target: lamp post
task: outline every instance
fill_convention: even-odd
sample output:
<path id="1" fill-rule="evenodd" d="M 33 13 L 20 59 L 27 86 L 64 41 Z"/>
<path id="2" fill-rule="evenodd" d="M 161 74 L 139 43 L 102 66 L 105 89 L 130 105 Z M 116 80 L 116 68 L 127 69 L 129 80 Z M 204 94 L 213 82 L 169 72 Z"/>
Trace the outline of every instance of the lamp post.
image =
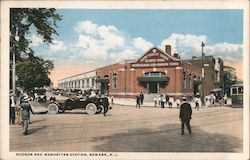
<path id="1" fill-rule="evenodd" d="M 12 88 L 14 95 L 16 92 L 16 61 L 15 63 L 16 59 L 16 44 L 17 43 L 19 42 L 20 38 L 18 35 L 18 27 L 16 30 L 15 39 L 16 43 L 15 42 L 13 49 L 13 56 L 12 71 Z"/>
<path id="2" fill-rule="evenodd" d="M 127 68 L 126 63 L 125 61 L 125 77 L 124 81 L 125 79 L 125 84 L 124 88 L 125 92 L 125 99 L 127 99 L 127 96 L 126 93 L 127 95 L 126 90 L 126 85 L 127 77 L 126 72 Z"/>
<path id="3" fill-rule="evenodd" d="M 202 97 L 201 98 L 203 107 L 205 105 L 204 98 L 204 78 L 205 74 L 204 65 L 204 53 L 203 49 L 205 46 L 206 45 L 202 42 L 201 46 L 202 48 Z"/>

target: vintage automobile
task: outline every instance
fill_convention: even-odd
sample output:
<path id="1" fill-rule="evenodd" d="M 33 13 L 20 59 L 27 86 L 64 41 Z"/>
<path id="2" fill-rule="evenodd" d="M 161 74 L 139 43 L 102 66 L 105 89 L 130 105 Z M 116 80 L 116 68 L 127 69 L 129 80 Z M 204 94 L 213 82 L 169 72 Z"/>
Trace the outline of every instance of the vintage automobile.
<path id="1" fill-rule="evenodd" d="M 59 113 L 63 113 L 66 110 L 81 109 L 85 109 L 86 111 L 89 115 L 93 115 L 101 112 L 103 107 L 101 103 L 102 99 L 103 98 L 95 96 L 93 97 L 75 96 L 73 97 L 71 97 L 65 100 L 53 100 L 48 106 L 48 113 L 53 114 Z"/>

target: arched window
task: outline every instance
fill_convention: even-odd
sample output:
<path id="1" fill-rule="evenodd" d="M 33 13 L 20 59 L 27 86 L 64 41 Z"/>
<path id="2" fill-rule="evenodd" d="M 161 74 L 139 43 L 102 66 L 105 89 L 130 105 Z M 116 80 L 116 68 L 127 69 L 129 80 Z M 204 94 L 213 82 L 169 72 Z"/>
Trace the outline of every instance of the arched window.
<path id="1" fill-rule="evenodd" d="M 189 88 L 192 89 L 192 76 L 193 75 L 189 74 Z"/>
<path id="2" fill-rule="evenodd" d="M 118 74 L 114 73 L 112 79 L 112 85 L 113 89 L 117 89 L 117 75 Z"/>
<path id="3" fill-rule="evenodd" d="M 144 73 L 144 76 L 147 77 L 160 77 L 165 76 L 165 73 L 163 72 L 148 72 Z"/>
<path id="4" fill-rule="evenodd" d="M 183 72 L 183 88 L 186 89 L 187 85 L 187 83 L 186 72 Z"/>

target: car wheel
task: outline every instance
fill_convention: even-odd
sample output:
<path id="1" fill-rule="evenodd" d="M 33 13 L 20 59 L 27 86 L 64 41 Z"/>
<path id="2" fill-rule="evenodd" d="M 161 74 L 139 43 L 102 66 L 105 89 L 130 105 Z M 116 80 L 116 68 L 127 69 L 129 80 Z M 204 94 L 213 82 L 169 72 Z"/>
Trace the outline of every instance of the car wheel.
<path id="1" fill-rule="evenodd" d="M 94 115 L 97 111 L 97 107 L 94 103 L 90 103 L 88 104 L 87 104 L 86 108 L 86 112 L 90 115 Z"/>
<path id="2" fill-rule="evenodd" d="M 97 114 L 102 112 L 103 108 L 102 104 L 101 106 L 100 104 L 99 108 L 96 113 L 97 113 Z"/>
<path id="3" fill-rule="evenodd" d="M 59 108 L 56 104 L 52 103 L 53 104 L 49 104 L 48 109 L 48 113 L 53 114 L 54 114 L 58 113 L 59 109 Z"/>

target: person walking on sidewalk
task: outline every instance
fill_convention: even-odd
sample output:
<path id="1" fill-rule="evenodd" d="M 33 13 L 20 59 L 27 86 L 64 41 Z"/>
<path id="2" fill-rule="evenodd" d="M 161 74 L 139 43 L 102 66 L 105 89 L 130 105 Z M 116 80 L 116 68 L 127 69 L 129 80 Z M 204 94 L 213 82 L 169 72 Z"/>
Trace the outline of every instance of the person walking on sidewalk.
<path id="1" fill-rule="evenodd" d="M 158 99 L 156 95 L 154 98 L 154 104 L 156 108 L 157 106 L 157 101 Z"/>
<path id="2" fill-rule="evenodd" d="M 169 101 L 169 95 L 166 95 L 165 98 L 166 108 L 168 104 L 169 108 L 170 108 Z"/>
<path id="3" fill-rule="evenodd" d="M 141 91 L 140 95 L 141 105 L 143 105 L 144 97 L 144 95 Z"/>
<path id="4" fill-rule="evenodd" d="M 191 129 L 190 122 L 192 114 L 192 109 L 190 103 L 188 102 L 187 101 L 186 97 L 182 97 L 183 102 L 182 103 L 180 107 L 180 110 L 179 117 L 181 121 L 181 135 L 184 135 L 184 126 L 185 124 L 188 130 L 190 136 L 191 134 Z"/>
<path id="5" fill-rule="evenodd" d="M 102 101 L 102 104 L 104 108 L 104 116 L 106 116 L 107 111 L 108 113 L 109 102 L 108 98 L 105 94 L 105 96 Z"/>
<path id="6" fill-rule="evenodd" d="M 164 96 L 162 94 L 161 97 L 161 108 L 164 108 L 164 104 L 166 100 Z"/>
<path id="7" fill-rule="evenodd" d="M 172 108 L 172 106 L 174 102 L 174 100 L 172 96 L 170 96 L 169 101 L 169 108 Z"/>
<path id="8" fill-rule="evenodd" d="M 141 95 L 137 94 L 136 99 L 136 109 L 137 107 L 140 108 L 140 104 L 141 100 L 140 101 L 140 96 Z"/>
<path id="9" fill-rule="evenodd" d="M 23 135 L 27 135 L 28 133 L 28 129 L 30 117 L 30 113 L 31 111 L 33 115 L 34 114 L 32 110 L 29 102 L 27 101 L 29 101 L 29 97 L 27 96 L 23 98 L 23 102 L 21 103 L 22 119 L 23 119 L 22 126 L 22 131 Z"/>
<path id="10" fill-rule="evenodd" d="M 195 108 L 196 110 L 196 107 L 199 112 L 199 108 L 201 105 L 201 100 L 199 95 L 198 95 L 194 98 L 195 102 Z"/>

